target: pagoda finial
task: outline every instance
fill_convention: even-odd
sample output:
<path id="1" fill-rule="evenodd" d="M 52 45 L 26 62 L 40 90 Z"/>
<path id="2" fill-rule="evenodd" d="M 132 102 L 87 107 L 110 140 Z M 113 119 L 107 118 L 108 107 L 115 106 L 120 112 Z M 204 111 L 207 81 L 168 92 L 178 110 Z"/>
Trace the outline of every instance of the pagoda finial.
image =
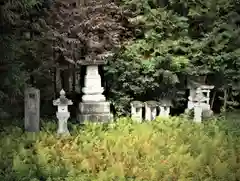
<path id="1" fill-rule="evenodd" d="M 65 97 L 65 92 L 62 88 L 60 92 L 60 97 Z"/>

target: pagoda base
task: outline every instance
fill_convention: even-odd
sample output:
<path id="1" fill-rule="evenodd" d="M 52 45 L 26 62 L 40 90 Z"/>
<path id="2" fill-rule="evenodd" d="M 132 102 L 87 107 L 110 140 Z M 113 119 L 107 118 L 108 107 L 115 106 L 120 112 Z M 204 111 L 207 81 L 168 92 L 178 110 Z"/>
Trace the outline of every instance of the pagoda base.
<path id="1" fill-rule="evenodd" d="M 110 103 L 108 102 L 82 102 L 79 104 L 79 108 L 78 121 L 81 123 L 79 124 L 84 124 L 84 122 L 88 121 L 92 122 L 96 122 L 103 123 L 110 122 L 113 118 L 112 114 L 110 112 Z"/>

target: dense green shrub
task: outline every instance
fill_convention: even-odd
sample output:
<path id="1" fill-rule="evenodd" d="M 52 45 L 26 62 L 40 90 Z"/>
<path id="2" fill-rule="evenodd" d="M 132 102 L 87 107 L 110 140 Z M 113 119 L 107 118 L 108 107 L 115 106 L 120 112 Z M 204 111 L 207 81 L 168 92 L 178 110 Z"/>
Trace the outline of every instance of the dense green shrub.
<path id="1" fill-rule="evenodd" d="M 213 1 L 205 0 L 199 1 L 191 0 L 187 1 L 171 0 L 121 0 L 123 8 L 131 12 L 128 20 L 132 23 L 136 31 L 134 38 L 129 40 L 123 44 L 123 50 L 114 61 L 109 62 L 106 68 L 106 78 L 109 84 L 111 94 L 108 95 L 114 103 L 118 112 L 124 112 L 123 110 L 131 99 L 138 99 L 142 97 L 149 99 L 157 99 L 161 97 L 163 93 L 168 92 L 171 98 L 177 103 L 188 97 L 181 94 L 177 95 L 180 88 L 186 90 L 186 79 L 193 77 L 203 76 L 202 83 L 211 84 L 215 86 L 212 97 L 212 106 L 214 101 L 220 99 L 223 104 L 224 109 L 235 107 L 239 104 L 240 77 L 239 70 L 240 66 L 239 51 L 239 24 L 240 20 L 239 1 L 231 0 L 223 0 Z M 174 107 L 182 107 L 181 104 L 174 104 Z"/>
<path id="2" fill-rule="evenodd" d="M 231 124 L 223 120 L 214 120 L 204 124 L 196 124 L 188 120 L 174 117 L 170 119 L 165 119 L 159 118 L 152 122 L 147 122 L 140 124 L 133 123 L 127 118 L 121 118 L 115 123 L 104 125 L 89 124 L 84 127 L 80 127 L 75 125 L 71 125 L 71 136 L 64 138 L 56 137 L 55 132 L 56 126 L 51 123 L 46 124 L 43 131 L 34 137 L 22 132 L 22 128 L 10 127 L 6 128 L 1 132 L 0 145 L 1 143 L 0 156 L 0 180 L 9 181 L 19 180 L 24 181 L 41 181 L 45 180 L 52 181 L 90 181 L 97 180 L 101 181 L 114 180 L 139 180 L 166 181 L 170 180 L 189 181 L 221 181 L 235 181 L 240 179 L 240 165 L 239 161 L 240 145 L 239 132 L 240 124 L 235 122 Z"/>

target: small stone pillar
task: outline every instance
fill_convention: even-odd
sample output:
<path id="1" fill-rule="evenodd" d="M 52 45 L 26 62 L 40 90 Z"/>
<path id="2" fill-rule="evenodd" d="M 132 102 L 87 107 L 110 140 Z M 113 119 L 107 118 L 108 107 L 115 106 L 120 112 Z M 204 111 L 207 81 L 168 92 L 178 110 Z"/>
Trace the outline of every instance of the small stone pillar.
<path id="1" fill-rule="evenodd" d="M 200 104 L 196 104 L 194 108 L 194 121 L 197 122 L 202 122 L 202 106 L 201 108 Z"/>
<path id="2" fill-rule="evenodd" d="M 68 135 L 70 134 L 67 126 L 67 122 L 70 116 L 70 112 L 68 111 L 68 107 L 69 105 L 73 105 L 73 102 L 65 97 L 65 91 L 62 89 L 60 92 L 60 98 L 57 99 L 53 101 L 53 105 L 58 107 L 58 112 L 57 110 L 56 114 L 58 121 L 58 128 L 57 133 L 60 134 L 64 134 Z"/>
<path id="3" fill-rule="evenodd" d="M 168 117 L 169 117 L 170 113 L 170 108 L 172 105 L 172 104 L 171 100 L 166 99 L 162 100 L 159 104 L 159 110 L 160 108 L 159 116 Z"/>
<path id="4" fill-rule="evenodd" d="M 190 110 L 194 108 L 194 103 L 193 98 L 194 97 L 190 96 L 189 95 L 188 100 L 187 110 Z"/>
<path id="5" fill-rule="evenodd" d="M 166 105 L 161 105 L 160 107 L 159 105 L 160 113 L 159 114 L 160 116 L 169 117 L 170 113 L 170 107 Z"/>
<path id="6" fill-rule="evenodd" d="M 25 114 L 24 115 L 24 126 L 26 131 L 31 132 L 36 132 L 40 131 L 39 125 L 40 123 L 40 90 L 35 88 L 27 88 L 24 93 L 24 100 L 25 104 L 24 109 Z"/>
<path id="7" fill-rule="evenodd" d="M 145 107 L 145 120 L 146 120 L 150 121 L 155 119 L 157 115 L 157 111 L 158 103 L 155 101 L 148 101 L 144 103 Z"/>
<path id="8" fill-rule="evenodd" d="M 195 101 L 196 102 L 194 106 L 194 121 L 197 122 L 202 122 L 202 117 L 203 109 L 201 105 L 202 102 L 205 101 L 204 96 L 203 98 L 201 88 L 199 88 L 196 90 L 196 94 Z"/>
<path id="9" fill-rule="evenodd" d="M 135 120 L 139 122 L 142 122 L 143 118 L 142 117 L 142 110 L 144 106 L 144 104 L 140 101 L 133 101 L 129 104 L 131 104 L 131 117 L 134 121 Z"/>
<path id="10" fill-rule="evenodd" d="M 80 123 L 84 123 L 85 121 L 100 122 L 109 122 L 113 117 L 111 113 L 110 112 L 110 103 L 106 101 L 106 100 L 105 96 L 101 93 L 103 93 L 104 89 L 101 85 L 101 78 L 98 71 L 98 65 L 88 65 L 86 71 L 84 86 L 82 90 L 84 94 L 82 97 L 82 101 L 79 105 L 80 115 L 79 113 L 78 119 Z"/>
<path id="11" fill-rule="evenodd" d="M 188 102 L 187 107 L 185 111 L 187 113 L 194 108 L 194 103 L 195 105 L 194 99 L 196 95 L 196 88 L 192 86 L 188 86 L 188 87 L 190 90 L 189 91 Z"/>

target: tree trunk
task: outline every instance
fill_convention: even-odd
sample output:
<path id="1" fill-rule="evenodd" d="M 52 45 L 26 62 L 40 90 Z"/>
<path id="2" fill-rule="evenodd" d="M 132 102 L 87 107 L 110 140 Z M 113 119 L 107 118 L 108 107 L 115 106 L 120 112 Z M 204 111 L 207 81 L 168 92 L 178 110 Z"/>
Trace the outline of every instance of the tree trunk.
<path id="1" fill-rule="evenodd" d="M 224 89 L 224 98 L 223 111 L 226 112 L 227 107 L 228 93 L 228 89 L 226 89 L 228 88 Z"/>
<path id="2" fill-rule="evenodd" d="M 212 110 L 213 106 L 215 99 L 217 91 L 215 90 L 214 89 L 213 95 L 210 106 Z"/>
<path id="3" fill-rule="evenodd" d="M 55 67 L 53 71 L 53 83 L 54 95 L 54 99 L 58 98 L 57 97 L 56 95 L 57 93 L 57 80 L 56 82 L 57 78 L 57 68 Z"/>

